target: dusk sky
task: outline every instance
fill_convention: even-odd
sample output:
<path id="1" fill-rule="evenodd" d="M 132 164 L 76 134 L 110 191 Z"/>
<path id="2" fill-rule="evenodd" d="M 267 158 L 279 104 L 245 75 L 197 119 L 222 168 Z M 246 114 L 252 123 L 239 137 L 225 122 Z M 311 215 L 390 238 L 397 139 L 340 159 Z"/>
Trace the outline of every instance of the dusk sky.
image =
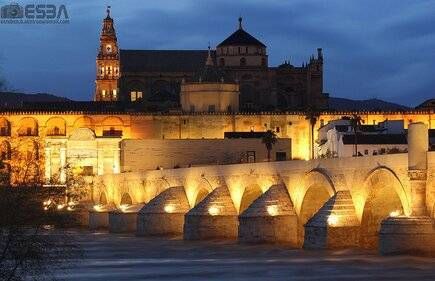
<path id="1" fill-rule="evenodd" d="M 377 98 L 413 106 L 435 96 L 435 1 L 411 0 L 357 1 L 335 0 L 322 1 L 300 0 L 285 1 L 281 0 L 230 0 L 209 1 L 201 0 L 146 1 L 140 0 L 99 1 L 93 0 L 59 1 L 51 0 L 46 3 L 66 4 L 71 23 L 63 25 L 34 25 L 0 24 L 0 71 L 11 89 L 28 93 L 45 92 L 78 100 L 91 100 L 94 91 L 95 63 L 102 21 L 105 16 L 106 5 L 111 5 L 120 49 L 206 49 L 208 42 L 215 46 L 236 30 L 238 16 L 243 15 L 243 25 L 247 31 L 267 45 L 270 65 L 275 66 L 289 59 L 293 65 L 299 65 L 315 53 L 318 46 L 324 49 L 325 65 L 324 88 L 331 96 L 358 99 Z M 13 1 L 19 4 L 27 4 L 35 2 Z M 1 6 L 11 1 L 0 1 Z"/>

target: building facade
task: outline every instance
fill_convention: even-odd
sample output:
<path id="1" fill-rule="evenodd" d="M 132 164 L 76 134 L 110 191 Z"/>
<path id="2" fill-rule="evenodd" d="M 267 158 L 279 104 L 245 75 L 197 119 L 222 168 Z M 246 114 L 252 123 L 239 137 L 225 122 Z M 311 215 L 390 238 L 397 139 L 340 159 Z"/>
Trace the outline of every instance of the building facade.
<path id="1" fill-rule="evenodd" d="M 180 93 L 182 81 L 191 82 L 194 78 L 196 73 L 203 68 L 209 52 L 205 50 L 128 50 L 118 49 L 116 35 L 112 19 L 108 10 L 107 16 L 104 20 L 100 40 L 100 50 L 97 57 L 97 75 L 94 101 L 117 101 L 125 103 L 141 103 L 143 109 L 159 111 L 180 108 Z M 294 66 L 287 61 L 276 67 L 269 66 L 267 49 L 266 45 L 248 33 L 241 24 L 243 19 L 239 18 L 239 28 L 224 40 L 210 53 L 214 64 L 231 79 L 239 84 L 240 90 L 239 102 L 241 111 L 301 110 L 310 107 L 322 109 L 328 108 L 328 95 L 323 92 L 323 58 L 322 49 L 318 48 L 316 57 L 312 56 L 309 61 L 301 66 Z"/>
<path id="2" fill-rule="evenodd" d="M 290 150 L 285 154 L 293 159 L 309 159 L 311 150 L 310 124 L 303 112 L 283 113 L 263 113 L 259 114 L 247 113 L 175 113 L 171 114 L 119 111 L 108 107 L 104 110 L 100 108 L 86 107 L 86 103 L 80 104 L 74 109 L 71 104 L 66 104 L 64 109 L 59 105 L 54 105 L 52 110 L 45 110 L 28 109 L 19 111 L 7 110 L 0 112 L 0 155 L 5 168 L 13 168 L 15 160 L 17 170 L 26 163 L 31 163 L 33 173 L 46 180 L 67 171 L 61 169 L 67 166 L 74 166 L 85 174 L 105 174 L 118 173 L 122 164 L 120 160 L 120 142 L 124 139 L 162 140 L 223 139 L 227 132 L 263 132 L 267 130 L 274 130 L 279 138 L 291 139 Z M 428 125 L 430 129 L 435 129 L 435 114 L 431 111 L 416 111 L 412 112 L 358 112 L 365 124 L 375 124 L 387 120 L 404 120 L 404 129 L 412 122 L 422 122 Z M 318 129 L 329 122 L 354 114 L 350 112 L 334 113 L 326 112 L 320 115 L 314 131 L 314 140 L 318 138 Z M 16 151 L 20 151 L 20 157 L 16 156 Z"/>

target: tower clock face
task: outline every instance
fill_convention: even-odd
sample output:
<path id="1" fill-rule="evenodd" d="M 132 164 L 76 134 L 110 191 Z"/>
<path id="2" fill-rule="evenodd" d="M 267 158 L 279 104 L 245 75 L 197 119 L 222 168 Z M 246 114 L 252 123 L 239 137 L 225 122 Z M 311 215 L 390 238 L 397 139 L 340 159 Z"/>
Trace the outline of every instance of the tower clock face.
<path id="1" fill-rule="evenodd" d="M 110 53 L 112 52 L 112 46 L 110 45 L 106 45 L 106 50 L 109 54 Z"/>

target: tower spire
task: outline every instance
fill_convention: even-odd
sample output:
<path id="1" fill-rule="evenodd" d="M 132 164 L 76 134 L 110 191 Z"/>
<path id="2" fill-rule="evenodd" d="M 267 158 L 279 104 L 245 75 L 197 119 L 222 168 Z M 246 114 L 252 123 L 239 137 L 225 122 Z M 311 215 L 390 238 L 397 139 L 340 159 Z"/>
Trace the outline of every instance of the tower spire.
<path id="1" fill-rule="evenodd" d="M 211 50 L 210 43 L 209 41 L 208 48 L 208 56 L 206 62 L 206 66 L 212 66 L 214 65 L 211 55 Z"/>
<path id="2" fill-rule="evenodd" d="M 107 6 L 106 13 L 107 11 L 107 18 L 110 18 L 110 12 L 111 6 Z"/>
<path id="3" fill-rule="evenodd" d="M 242 24 L 242 16 L 239 16 L 238 20 L 239 24 L 239 29 L 243 29 Z"/>

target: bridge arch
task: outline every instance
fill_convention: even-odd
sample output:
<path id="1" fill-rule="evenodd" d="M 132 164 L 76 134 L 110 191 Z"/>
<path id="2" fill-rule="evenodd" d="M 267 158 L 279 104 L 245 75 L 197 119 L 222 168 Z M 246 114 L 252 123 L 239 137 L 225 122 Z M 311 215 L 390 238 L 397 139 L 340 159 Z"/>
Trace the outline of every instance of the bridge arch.
<path id="1" fill-rule="evenodd" d="M 202 176 L 200 179 L 194 180 L 188 180 L 184 186 L 185 186 L 185 190 L 189 203 L 192 208 L 199 204 L 202 200 L 206 198 L 216 187 L 213 187 L 213 179 L 211 183 L 207 178 Z"/>
<path id="2" fill-rule="evenodd" d="M 410 214 L 410 206 L 406 192 L 400 180 L 394 171 L 387 167 L 381 166 L 370 171 L 366 177 L 364 183 L 364 188 L 366 192 L 366 196 L 362 212 L 360 232 L 360 246 L 364 248 L 375 249 L 378 247 L 378 236 L 382 220 L 386 218 L 392 214 L 396 215 L 403 214 Z"/>
<path id="3" fill-rule="evenodd" d="M 328 199 L 334 195 L 336 191 L 332 180 L 328 173 L 325 170 L 318 168 L 312 170 L 305 174 L 303 186 L 299 192 L 300 194 L 298 202 L 299 207 L 298 224 L 298 240 L 301 244 L 304 240 L 304 226 L 307 222 L 324 204 Z"/>
<path id="4" fill-rule="evenodd" d="M 123 194 L 121 198 L 120 205 L 132 205 L 133 203 L 132 199 L 129 193 L 127 193 L 127 192 Z"/>
<path id="5" fill-rule="evenodd" d="M 102 205 L 106 205 L 108 204 L 107 195 L 106 197 L 106 192 L 104 191 L 102 191 L 99 198 L 99 204 Z"/>
<path id="6" fill-rule="evenodd" d="M 303 187 L 302 190 L 302 199 L 300 202 L 299 214 L 299 218 L 302 224 L 306 223 L 328 199 L 334 195 L 336 191 L 332 180 L 328 173 L 325 170 L 318 168 L 312 170 L 305 174 Z"/>
<path id="7" fill-rule="evenodd" d="M 259 184 L 253 183 L 250 184 L 244 187 L 244 189 L 243 193 L 241 197 L 239 208 L 239 214 L 243 213 L 252 203 L 255 200 L 263 194 L 263 192 Z"/>

